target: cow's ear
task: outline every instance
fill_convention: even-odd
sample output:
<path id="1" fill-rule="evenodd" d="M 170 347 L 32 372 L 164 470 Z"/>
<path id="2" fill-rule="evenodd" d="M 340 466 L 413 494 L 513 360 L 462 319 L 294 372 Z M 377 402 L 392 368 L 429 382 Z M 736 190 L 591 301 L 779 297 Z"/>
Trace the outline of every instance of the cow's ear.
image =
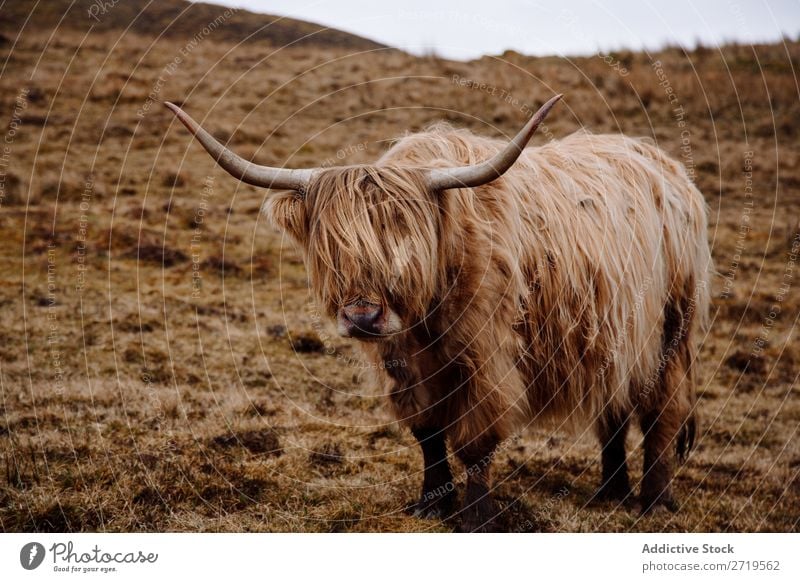
<path id="1" fill-rule="evenodd" d="M 306 205 L 302 196 L 296 192 L 288 191 L 271 194 L 264 203 L 262 210 L 275 226 L 285 231 L 299 243 L 304 243 L 307 235 L 307 212 Z"/>

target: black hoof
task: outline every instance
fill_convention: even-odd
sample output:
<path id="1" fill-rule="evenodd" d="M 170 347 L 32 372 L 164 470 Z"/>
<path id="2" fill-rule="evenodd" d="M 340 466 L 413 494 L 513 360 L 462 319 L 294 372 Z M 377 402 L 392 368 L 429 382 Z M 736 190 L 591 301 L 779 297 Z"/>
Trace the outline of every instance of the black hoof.
<path id="1" fill-rule="evenodd" d="M 666 511 L 674 513 L 678 511 L 678 505 L 670 493 L 663 493 L 659 496 L 651 497 L 645 496 L 641 496 L 639 501 L 640 509 L 640 516 L 652 515 Z"/>
<path id="2" fill-rule="evenodd" d="M 496 520 L 495 504 L 488 499 L 485 498 L 461 510 L 460 515 L 460 523 L 456 528 L 456 532 L 461 533 L 489 533 L 498 531 Z"/>

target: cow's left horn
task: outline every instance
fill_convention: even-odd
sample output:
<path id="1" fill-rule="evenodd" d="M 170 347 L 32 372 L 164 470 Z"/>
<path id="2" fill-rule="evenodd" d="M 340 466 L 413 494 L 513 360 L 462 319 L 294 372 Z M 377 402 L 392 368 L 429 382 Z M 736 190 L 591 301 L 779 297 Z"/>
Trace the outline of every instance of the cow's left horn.
<path id="1" fill-rule="evenodd" d="M 254 164 L 238 156 L 213 137 L 179 107 L 172 103 L 166 101 L 165 104 L 192 133 L 220 166 L 233 176 L 244 182 L 257 186 L 269 188 L 304 191 L 316 169 L 294 169 L 276 168 Z"/>
<path id="2" fill-rule="evenodd" d="M 451 188 L 476 187 L 495 180 L 507 171 L 519 157 L 528 142 L 556 102 L 561 99 L 563 95 L 559 94 L 547 101 L 532 117 L 525 126 L 508 145 L 505 149 L 489 160 L 475 165 L 454 168 L 436 169 L 430 170 L 428 177 L 428 184 L 431 190 L 441 190 Z"/>

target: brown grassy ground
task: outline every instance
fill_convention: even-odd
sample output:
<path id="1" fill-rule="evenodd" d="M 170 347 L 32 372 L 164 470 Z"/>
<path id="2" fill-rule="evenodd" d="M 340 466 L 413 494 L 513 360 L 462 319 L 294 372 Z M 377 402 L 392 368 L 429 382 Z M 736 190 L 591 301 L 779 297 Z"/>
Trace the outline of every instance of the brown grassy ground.
<path id="1" fill-rule="evenodd" d="M 573 59 L 531 58 L 511 53 L 464 63 L 408 56 L 395 51 L 306 46 L 280 49 L 263 42 L 236 46 L 210 35 L 186 52 L 186 41 L 109 30 L 45 32 L 5 25 L 0 39 L 2 112 L 9 124 L 3 134 L 0 271 L 0 530 L 223 531 L 448 531 L 446 524 L 415 520 L 402 512 L 421 482 L 421 459 L 409 434 L 393 424 L 355 349 L 315 315 L 299 253 L 258 215 L 265 193 L 225 176 L 155 100 L 175 100 L 238 150 L 263 163 L 302 165 L 366 163 L 388 148 L 387 139 L 442 119 L 491 135 L 510 134 L 554 91 L 567 96 L 535 143 L 581 129 L 649 136 L 692 170 L 711 207 L 709 235 L 719 276 L 714 279 L 713 325 L 704 345 L 699 409 L 703 424 L 697 450 L 676 476 L 681 512 L 641 520 L 627 508 L 586 504 L 599 477 L 598 450 L 590 434 L 574 435 L 531 430 L 503 447 L 495 466 L 504 527 L 513 531 L 797 531 L 800 517 L 800 419 L 797 328 L 800 306 L 798 105 L 798 44 L 633 54 Z M 642 459 L 634 453 L 635 478 Z"/>

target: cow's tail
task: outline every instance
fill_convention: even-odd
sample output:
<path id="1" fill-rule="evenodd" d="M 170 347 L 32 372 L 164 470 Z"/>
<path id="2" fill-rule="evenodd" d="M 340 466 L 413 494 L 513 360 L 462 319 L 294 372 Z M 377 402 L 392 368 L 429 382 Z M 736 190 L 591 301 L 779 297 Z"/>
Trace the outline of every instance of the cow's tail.
<path id="1" fill-rule="evenodd" d="M 680 428 L 676 442 L 676 452 L 678 460 L 681 464 L 685 462 L 695 443 L 697 428 L 697 419 L 696 414 L 693 409 Z"/>

